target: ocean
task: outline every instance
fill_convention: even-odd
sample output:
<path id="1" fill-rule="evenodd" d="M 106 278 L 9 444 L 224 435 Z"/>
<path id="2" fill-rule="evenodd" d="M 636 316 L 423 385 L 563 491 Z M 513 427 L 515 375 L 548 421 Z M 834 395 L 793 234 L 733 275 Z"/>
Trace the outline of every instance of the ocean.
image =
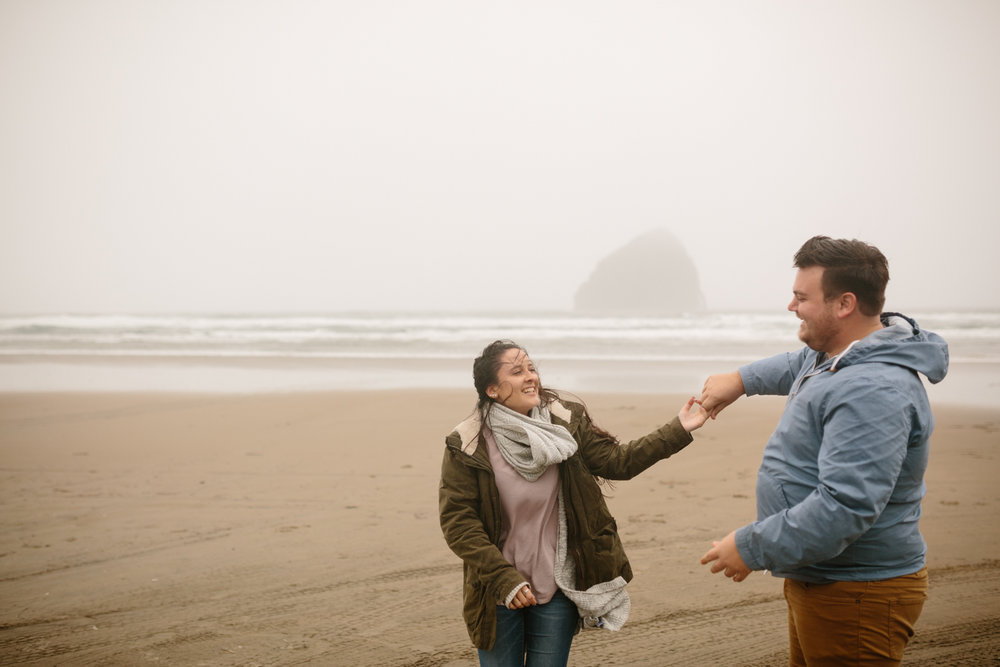
<path id="1" fill-rule="evenodd" d="M 89 390 L 230 391 L 471 387 L 470 362 L 488 342 L 497 339 L 511 339 L 526 347 L 542 371 L 545 383 L 555 386 L 545 372 L 551 369 L 561 388 L 577 391 L 654 391 L 690 393 L 698 389 L 706 374 L 730 370 L 747 361 L 798 348 L 798 321 L 791 313 L 780 312 L 713 312 L 657 318 L 587 317 L 560 312 L 474 314 L 418 313 L 123 315 L 33 315 L 0 317 L 0 391 L 84 391 Z M 953 374 L 958 366 L 979 377 L 976 391 L 987 390 L 985 402 L 1000 404 L 996 377 L 1000 362 L 1000 312 L 930 312 L 909 314 L 924 328 L 941 334 L 950 344 Z"/>

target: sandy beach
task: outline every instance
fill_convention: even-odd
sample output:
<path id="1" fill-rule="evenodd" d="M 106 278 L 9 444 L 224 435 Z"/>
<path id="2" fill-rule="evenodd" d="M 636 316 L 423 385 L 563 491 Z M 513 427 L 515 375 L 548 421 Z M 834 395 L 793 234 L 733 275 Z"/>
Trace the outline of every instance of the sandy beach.
<path id="1" fill-rule="evenodd" d="M 446 547 L 437 524 L 437 491 L 443 436 L 473 408 L 471 389 L 251 394 L 135 393 L 12 393 L 0 395 L 0 522 L 0 665 L 473 665 L 476 659 L 461 619 L 461 563 Z M 712 541 L 754 517 L 754 479 L 761 449 L 783 405 L 779 398 L 743 399 L 699 432 L 691 446 L 633 481 L 617 483 L 609 498 L 634 569 L 631 618 L 622 632 L 590 631 L 577 636 L 571 656 L 572 665 L 781 665 L 787 660 L 785 611 L 780 580 L 757 572 L 741 585 L 711 574 L 697 562 Z M 1000 468 L 1000 408 L 938 405 L 922 530 L 929 544 L 930 596 L 904 662 L 913 665 L 997 664 L 1000 659 Z M 625 440 L 645 434 L 675 414 L 682 396 L 647 394 L 584 394 L 595 420 Z"/>

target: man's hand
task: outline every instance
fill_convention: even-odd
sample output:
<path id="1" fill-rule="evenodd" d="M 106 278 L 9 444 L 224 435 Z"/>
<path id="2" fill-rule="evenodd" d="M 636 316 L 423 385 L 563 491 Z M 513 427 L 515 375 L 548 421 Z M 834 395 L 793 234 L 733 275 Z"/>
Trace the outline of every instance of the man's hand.
<path id="1" fill-rule="evenodd" d="M 745 390 L 742 379 L 738 371 L 728 373 L 712 375 L 704 383 L 702 396 L 698 402 L 713 420 L 725 408 L 744 394 Z"/>
<path id="2" fill-rule="evenodd" d="M 720 541 L 714 541 L 713 546 L 701 559 L 701 564 L 713 563 L 710 572 L 715 573 L 722 571 L 726 577 L 732 578 L 734 582 L 741 582 L 747 578 L 752 571 L 747 567 L 739 553 L 735 541 L 735 530 Z"/>

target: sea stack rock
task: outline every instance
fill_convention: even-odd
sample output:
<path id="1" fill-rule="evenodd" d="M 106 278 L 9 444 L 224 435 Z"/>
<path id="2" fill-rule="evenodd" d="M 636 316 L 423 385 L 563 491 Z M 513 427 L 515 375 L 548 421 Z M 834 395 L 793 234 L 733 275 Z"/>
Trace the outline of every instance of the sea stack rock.
<path id="1" fill-rule="evenodd" d="M 623 247 L 611 253 L 599 262 L 589 277 L 576 291 L 574 308 L 575 312 L 590 315 L 635 316 L 666 316 L 701 311 L 705 306 L 695 265 L 680 242 L 667 229 L 655 229 L 639 236 Z"/>

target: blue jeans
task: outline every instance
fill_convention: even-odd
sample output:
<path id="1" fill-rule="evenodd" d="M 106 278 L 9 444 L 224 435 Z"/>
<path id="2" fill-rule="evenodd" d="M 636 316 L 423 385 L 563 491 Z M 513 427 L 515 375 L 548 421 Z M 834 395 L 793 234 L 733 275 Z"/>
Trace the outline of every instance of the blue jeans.
<path id="1" fill-rule="evenodd" d="M 490 651 L 478 650 L 481 667 L 566 667 L 572 641 L 579 619 L 577 608 L 561 591 L 557 591 L 554 597 L 547 603 L 515 610 L 511 610 L 503 606 L 498 607 L 496 642 Z"/>

